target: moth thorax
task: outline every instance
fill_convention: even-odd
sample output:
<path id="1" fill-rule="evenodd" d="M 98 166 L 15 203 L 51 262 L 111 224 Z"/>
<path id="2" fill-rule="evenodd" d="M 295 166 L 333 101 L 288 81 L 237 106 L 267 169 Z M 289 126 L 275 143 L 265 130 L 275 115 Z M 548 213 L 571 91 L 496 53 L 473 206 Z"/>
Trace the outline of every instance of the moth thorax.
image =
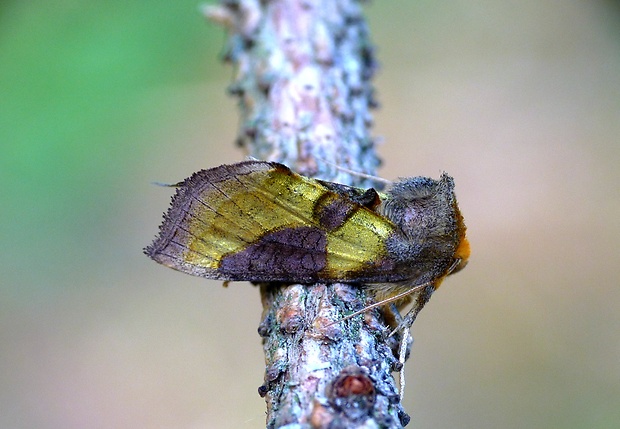
<path id="1" fill-rule="evenodd" d="M 388 193 L 388 197 L 382 203 L 379 209 L 381 213 L 399 227 L 403 234 L 411 239 L 448 234 L 455 229 L 455 215 L 454 206 L 453 181 L 451 177 L 443 174 L 441 179 L 437 181 L 429 178 L 421 177 L 408 178 L 395 183 Z"/>

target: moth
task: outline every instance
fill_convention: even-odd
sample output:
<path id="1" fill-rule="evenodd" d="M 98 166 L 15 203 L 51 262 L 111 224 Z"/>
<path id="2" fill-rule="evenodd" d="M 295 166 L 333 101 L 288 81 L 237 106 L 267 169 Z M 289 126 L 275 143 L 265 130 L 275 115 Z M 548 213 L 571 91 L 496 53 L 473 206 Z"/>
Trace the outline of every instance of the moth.
<path id="1" fill-rule="evenodd" d="M 406 178 L 392 183 L 385 193 L 380 193 L 371 188 L 367 190 L 301 176 L 278 162 L 246 161 L 200 171 L 176 185 L 177 189 L 155 241 L 144 250 L 150 258 L 173 269 L 196 276 L 227 281 L 278 282 L 307 284 L 318 283 L 356 283 L 368 288 L 379 302 L 371 307 L 406 298 L 416 292 L 414 306 L 397 328 L 409 328 L 418 312 L 447 275 L 457 272 L 466 265 L 470 252 L 465 225 L 455 197 L 453 179 L 444 173 L 439 180 L 423 177 Z"/>

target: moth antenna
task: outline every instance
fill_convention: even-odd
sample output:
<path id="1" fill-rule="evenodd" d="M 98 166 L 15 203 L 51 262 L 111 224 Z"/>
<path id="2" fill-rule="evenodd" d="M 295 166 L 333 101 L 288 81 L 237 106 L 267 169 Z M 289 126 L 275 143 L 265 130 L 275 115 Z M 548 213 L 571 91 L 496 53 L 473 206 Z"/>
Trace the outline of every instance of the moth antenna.
<path id="1" fill-rule="evenodd" d="M 182 185 L 183 183 L 184 182 L 180 182 L 173 184 L 166 183 L 160 182 L 154 181 L 156 182 L 151 182 L 151 184 L 162 187 L 178 187 Z"/>
<path id="2" fill-rule="evenodd" d="M 349 320 L 357 316 L 377 307 L 385 305 L 403 298 L 407 296 L 416 292 L 422 288 L 429 286 L 433 282 L 428 282 L 415 286 L 410 289 L 393 296 L 367 306 L 358 311 L 344 317 L 336 321 L 330 322 L 326 327 Z"/>
<path id="3" fill-rule="evenodd" d="M 317 158 L 318 160 L 334 167 L 339 170 L 355 176 L 364 178 L 389 185 L 390 185 L 394 182 L 384 178 L 363 173 L 352 170 L 341 166 L 327 160 L 321 158 Z"/>
<path id="4" fill-rule="evenodd" d="M 393 296 L 372 304 L 361 309 L 336 321 L 331 322 L 325 326 L 327 327 L 339 323 L 349 320 L 372 309 L 397 301 L 411 294 L 418 292 L 419 290 L 432 284 L 434 282 L 430 281 L 415 286 L 410 289 Z M 446 273 L 448 276 L 458 266 L 461 261 L 460 257 L 454 261 Z M 404 327 L 399 325 L 390 335 L 390 336 Z"/>
<path id="5" fill-rule="evenodd" d="M 413 306 L 406 315 L 399 323 L 396 328 L 392 330 L 388 337 L 393 336 L 396 332 L 400 331 L 404 332 L 408 332 L 411 326 L 417 317 L 419 312 L 425 305 L 430 297 L 430 295 L 422 302 L 415 302 Z M 462 259 L 458 258 L 452 264 L 446 273 L 444 277 L 452 273 L 460 263 Z"/>

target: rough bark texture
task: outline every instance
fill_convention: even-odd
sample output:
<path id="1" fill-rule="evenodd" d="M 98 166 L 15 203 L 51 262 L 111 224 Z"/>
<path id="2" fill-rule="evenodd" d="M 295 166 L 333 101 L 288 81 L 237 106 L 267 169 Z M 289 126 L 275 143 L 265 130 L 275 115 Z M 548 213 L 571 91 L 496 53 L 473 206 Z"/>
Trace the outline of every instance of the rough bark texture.
<path id="1" fill-rule="evenodd" d="M 369 131 L 372 120 L 369 111 L 375 104 L 370 81 L 376 66 L 359 2 L 351 0 L 224 0 L 217 6 L 206 7 L 205 13 L 211 19 L 226 26 L 230 34 L 223 58 L 235 67 L 235 78 L 228 91 L 238 97 L 241 119 L 238 142 L 254 158 L 282 162 L 303 175 L 356 186 L 371 186 L 366 180 L 336 168 L 334 164 L 354 171 L 372 174 L 379 163 Z M 264 310 L 258 333 L 263 337 L 266 361 L 265 382 L 258 390 L 267 403 L 267 427 L 302 427 L 325 428 L 373 427 L 400 428 L 410 420 L 402 409 L 398 391 L 391 373 L 399 365 L 394 350 L 398 349 L 397 338 L 385 339 L 385 331 L 377 312 L 370 312 L 353 320 L 329 325 L 368 302 L 364 289 L 350 285 L 282 286 L 268 284 L 260 286 Z"/>

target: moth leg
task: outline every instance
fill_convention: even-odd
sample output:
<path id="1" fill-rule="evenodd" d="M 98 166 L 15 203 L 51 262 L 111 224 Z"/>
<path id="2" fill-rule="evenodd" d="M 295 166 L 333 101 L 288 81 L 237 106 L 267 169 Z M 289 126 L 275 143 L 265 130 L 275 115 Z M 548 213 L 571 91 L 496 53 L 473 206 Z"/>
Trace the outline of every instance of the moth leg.
<path id="1" fill-rule="evenodd" d="M 403 318 L 395 303 L 391 303 L 387 304 L 380 307 L 380 311 L 387 326 L 387 331 L 384 335 L 384 338 L 389 338 L 392 334 L 394 329 L 398 327 L 403 322 Z"/>
<path id="2" fill-rule="evenodd" d="M 431 296 L 435 289 L 434 286 L 430 285 L 418 293 L 415 299 L 414 299 L 412 308 L 408 312 L 405 317 L 401 319 L 397 327 L 393 329 L 389 336 L 393 336 L 396 332 L 405 330 L 410 328 L 416 319 L 418 314 L 430 299 Z"/>
<path id="3" fill-rule="evenodd" d="M 394 302 L 393 302 L 389 304 L 389 309 L 391 313 L 391 317 L 393 318 L 395 322 L 399 324 L 402 322 L 403 318 L 398 309 L 398 308 Z M 393 325 L 396 326 L 398 325 Z"/>
<path id="4" fill-rule="evenodd" d="M 399 376 L 400 392 L 399 391 L 401 403 L 404 396 L 405 382 L 405 373 L 404 366 L 408 348 L 410 341 L 413 342 L 410 333 L 410 329 L 420 311 L 429 300 L 435 288 L 431 285 L 420 292 L 414 300 L 413 305 L 403 319 L 395 306 L 393 303 L 394 308 L 391 308 L 393 313 L 399 316 L 394 318 L 399 320 L 398 326 L 390 333 L 390 337 L 399 331 L 401 335 L 399 353 L 399 363 L 401 364 L 401 368 Z"/>
<path id="5" fill-rule="evenodd" d="M 400 331 L 400 339 L 398 344 L 399 380 L 399 395 L 401 402 L 404 396 L 405 386 L 405 363 L 409 349 L 413 341 L 411 336 L 409 327 L 405 326 Z M 385 318 L 391 328 L 396 327 L 396 330 L 400 330 L 398 328 L 403 323 L 404 319 L 398 309 L 398 306 L 394 303 L 390 303 L 389 305 L 382 308 Z"/>

